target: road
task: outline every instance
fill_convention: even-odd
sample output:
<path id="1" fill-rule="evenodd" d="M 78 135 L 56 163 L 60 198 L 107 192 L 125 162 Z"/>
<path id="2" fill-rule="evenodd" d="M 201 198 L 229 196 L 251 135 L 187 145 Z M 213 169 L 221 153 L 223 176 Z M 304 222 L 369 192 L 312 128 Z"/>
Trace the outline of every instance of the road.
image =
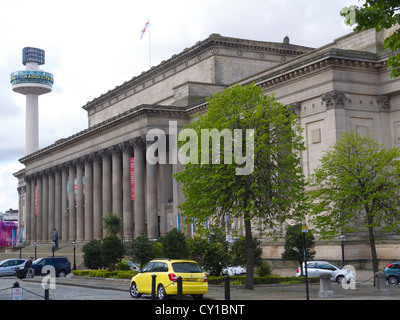
<path id="1" fill-rule="evenodd" d="M 58 285 L 56 282 L 55 289 L 49 289 L 49 296 L 50 300 L 132 300 L 127 287 L 126 291 L 109 289 L 100 289 L 85 287 Z M 22 289 L 23 293 L 23 300 L 44 300 L 45 292 L 41 282 L 37 282 L 22 280 L 15 277 L 0 277 L 0 300 L 11 300 L 12 288 L 16 281 Z"/>

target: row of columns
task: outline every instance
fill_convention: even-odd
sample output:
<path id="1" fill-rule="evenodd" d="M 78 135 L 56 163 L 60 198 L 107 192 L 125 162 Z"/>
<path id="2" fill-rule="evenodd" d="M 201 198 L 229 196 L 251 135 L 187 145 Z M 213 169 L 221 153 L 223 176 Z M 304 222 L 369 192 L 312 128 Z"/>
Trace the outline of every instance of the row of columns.
<path id="1" fill-rule="evenodd" d="M 26 182 L 24 231 L 26 240 L 51 241 L 54 227 L 58 232 L 60 241 L 88 241 L 92 239 L 100 239 L 104 237 L 102 225 L 104 216 L 111 212 L 120 216 L 123 222 L 122 238 L 129 239 L 145 234 L 151 239 L 155 239 L 159 237 L 160 228 L 159 223 L 159 212 L 164 214 L 166 210 L 160 210 L 159 201 L 164 204 L 164 179 L 160 179 L 163 186 L 161 190 L 163 194 L 159 195 L 158 179 L 160 172 L 164 173 L 163 165 L 156 164 L 152 165 L 145 161 L 146 145 L 144 138 L 136 138 L 82 157 L 30 175 L 25 177 Z M 131 200 L 131 170 L 130 159 L 134 155 L 134 181 L 135 199 Z M 166 223 L 163 215 L 163 224 L 162 231 L 165 231 Z M 171 184 L 172 191 L 172 177 L 166 181 Z M 76 183 L 76 192 L 74 187 Z"/>

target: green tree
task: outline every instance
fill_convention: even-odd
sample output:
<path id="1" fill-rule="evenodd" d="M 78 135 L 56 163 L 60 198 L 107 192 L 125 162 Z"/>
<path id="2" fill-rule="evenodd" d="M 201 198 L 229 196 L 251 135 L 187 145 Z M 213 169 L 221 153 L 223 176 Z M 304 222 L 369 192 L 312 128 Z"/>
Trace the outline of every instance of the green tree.
<path id="1" fill-rule="evenodd" d="M 101 256 L 101 241 L 94 239 L 93 239 L 83 246 L 82 250 L 83 252 L 83 258 L 85 266 L 90 269 L 99 269 L 103 266 Z"/>
<path id="2" fill-rule="evenodd" d="M 188 239 L 189 248 L 190 252 L 190 257 L 197 262 L 212 276 L 220 276 L 224 268 L 228 266 L 230 261 L 230 257 L 229 252 L 224 244 L 219 241 L 213 241 L 209 239 L 200 237 L 201 236 L 197 236 Z"/>
<path id="3" fill-rule="evenodd" d="M 400 147 L 395 147 L 387 149 L 378 143 L 370 136 L 363 137 L 354 132 L 346 133 L 331 149 L 326 152 L 320 160 L 320 165 L 311 177 L 310 185 L 313 190 L 309 193 L 314 203 L 312 207 L 311 220 L 323 238 L 329 239 L 342 233 L 346 234 L 362 230 L 368 230 L 374 272 L 378 272 L 378 263 L 375 242 L 375 230 L 378 229 L 383 232 L 399 231 L 400 197 Z"/>
<path id="4" fill-rule="evenodd" d="M 205 232 L 207 221 L 211 224 L 225 225 L 229 215 L 229 221 L 244 220 L 246 238 L 247 272 L 246 289 L 254 289 L 254 254 L 252 232 L 252 224 L 265 234 L 296 214 L 301 214 L 302 210 L 290 210 L 303 200 L 305 183 L 300 164 L 299 151 L 304 150 L 304 144 L 299 134 L 299 128 L 296 117 L 289 107 L 275 101 L 274 97 L 264 95 L 259 87 L 252 84 L 245 86 L 236 85 L 208 99 L 208 113 L 196 115 L 198 118 L 185 127 L 184 134 L 191 133 L 189 143 L 181 133 L 177 140 L 185 140 L 179 144 L 181 150 L 190 153 L 189 160 L 184 165 L 184 170 L 174 175 L 177 180 L 183 183 L 182 189 L 186 201 L 180 205 L 187 223 L 195 222 L 198 232 Z M 222 134 L 224 143 L 219 143 Z M 209 135 L 213 143 L 209 144 Z M 222 154 L 225 161 L 220 160 Z M 203 144 L 202 148 L 195 148 Z"/>
<path id="5" fill-rule="evenodd" d="M 246 244 L 246 239 L 243 237 L 239 237 L 233 244 L 231 248 L 232 264 L 234 265 L 245 266 L 247 265 Z M 253 246 L 254 264 L 255 266 L 259 266 L 262 262 L 262 258 L 261 257 L 262 253 L 261 242 L 259 239 L 253 238 Z"/>
<path id="6" fill-rule="evenodd" d="M 345 19 L 345 23 L 351 26 L 356 24 L 354 31 L 359 32 L 363 30 L 374 29 L 379 32 L 383 29 L 387 29 L 393 26 L 400 24 L 400 2 L 397 0 L 366 0 L 363 6 L 350 6 L 342 9 L 341 14 Z M 400 48 L 400 29 L 397 29 L 393 34 L 384 40 L 384 48 L 389 49 L 394 53 L 393 56 L 388 59 L 387 63 L 387 67 L 391 72 L 391 77 L 394 78 L 400 76 L 400 54 L 398 53 Z"/>
<path id="7" fill-rule="evenodd" d="M 289 225 L 286 227 L 285 238 L 284 252 L 282 254 L 282 259 L 285 260 L 294 261 L 298 262 L 301 267 L 304 261 L 304 242 L 302 228 L 302 224 L 296 224 L 294 225 Z M 315 245 L 313 232 L 310 230 L 305 234 L 306 246 L 306 256 L 308 261 L 313 259 L 316 253 L 314 250 Z M 301 272 L 301 275 L 303 275 L 303 268 L 300 268 Z"/>
<path id="8" fill-rule="evenodd" d="M 148 237 L 145 234 L 138 237 L 133 240 L 132 241 L 130 249 L 130 253 L 135 262 L 139 263 L 140 267 L 142 267 L 149 261 L 155 258 L 156 257 L 155 248 L 155 244 L 152 240 L 151 242 Z"/>
<path id="9" fill-rule="evenodd" d="M 115 235 L 109 234 L 108 236 L 103 239 L 103 242 L 101 246 L 101 256 L 103 263 L 104 266 L 107 266 L 114 270 L 115 268 L 116 263 L 120 262 L 122 259 L 125 253 L 125 249 L 124 245 L 120 239 Z"/>
<path id="10" fill-rule="evenodd" d="M 122 219 L 118 215 L 111 212 L 109 214 L 103 217 L 103 229 L 106 231 L 107 235 L 116 235 L 121 232 L 123 228 L 123 224 Z"/>
<path id="11" fill-rule="evenodd" d="M 166 235 L 161 236 L 159 240 L 162 245 L 161 254 L 164 258 L 177 259 L 187 258 L 189 255 L 188 245 L 184 234 L 176 228 L 174 228 L 169 231 L 164 234 Z"/>

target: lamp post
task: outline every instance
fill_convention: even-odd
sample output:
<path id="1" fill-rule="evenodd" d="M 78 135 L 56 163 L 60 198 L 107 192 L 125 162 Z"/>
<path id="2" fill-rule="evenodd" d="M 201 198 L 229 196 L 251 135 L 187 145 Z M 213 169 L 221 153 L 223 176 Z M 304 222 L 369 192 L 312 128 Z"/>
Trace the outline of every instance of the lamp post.
<path id="1" fill-rule="evenodd" d="M 54 256 L 55 242 L 53 241 L 51 242 L 52 246 L 52 255 L 54 258 Z"/>
<path id="2" fill-rule="evenodd" d="M 35 261 L 37 258 L 37 242 L 35 239 L 34 243 L 34 247 L 35 257 Z"/>
<path id="3" fill-rule="evenodd" d="M 339 238 L 340 242 L 341 240 L 342 254 L 342 269 L 345 265 L 344 250 L 344 243 L 346 239 L 345 235 L 343 233 Z"/>
<path id="4" fill-rule="evenodd" d="M 19 256 L 20 260 L 22 257 L 22 253 L 21 252 L 23 244 L 22 244 L 20 241 L 18 245 L 19 247 Z"/>
<path id="5" fill-rule="evenodd" d="M 76 251 L 76 242 L 74 239 L 72 243 L 73 247 L 73 258 L 74 256 L 73 270 L 76 270 L 76 253 L 75 255 Z"/>
<path id="6" fill-rule="evenodd" d="M 305 273 L 306 283 L 306 296 L 308 301 L 309 299 L 309 293 L 308 278 L 307 261 L 307 257 L 306 238 L 306 234 L 308 231 L 308 226 L 306 225 L 302 225 L 303 242 L 304 254 Z"/>

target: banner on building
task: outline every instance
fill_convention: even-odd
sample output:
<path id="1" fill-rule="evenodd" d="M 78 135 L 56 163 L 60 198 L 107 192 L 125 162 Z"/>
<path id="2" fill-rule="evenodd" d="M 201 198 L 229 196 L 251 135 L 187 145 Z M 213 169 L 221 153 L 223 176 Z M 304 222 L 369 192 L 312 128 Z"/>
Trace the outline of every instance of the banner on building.
<path id="1" fill-rule="evenodd" d="M 131 191 L 131 200 L 135 200 L 135 182 L 134 171 L 135 167 L 134 162 L 134 157 L 131 157 L 130 160 L 130 173 Z"/>

